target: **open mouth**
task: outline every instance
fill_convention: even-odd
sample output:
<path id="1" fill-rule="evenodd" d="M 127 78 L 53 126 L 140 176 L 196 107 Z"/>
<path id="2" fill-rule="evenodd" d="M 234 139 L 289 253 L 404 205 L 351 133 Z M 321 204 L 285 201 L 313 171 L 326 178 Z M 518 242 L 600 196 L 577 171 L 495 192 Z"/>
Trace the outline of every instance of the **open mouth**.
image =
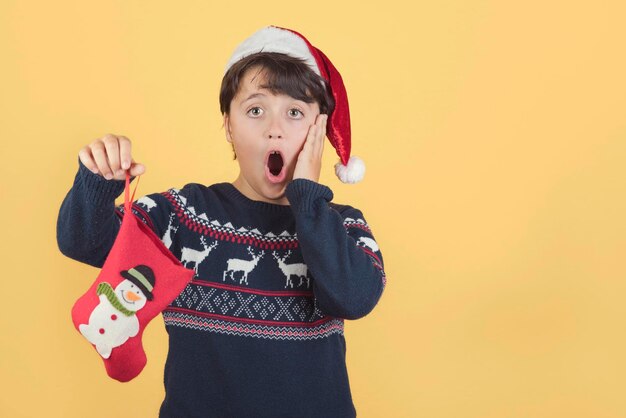
<path id="1" fill-rule="evenodd" d="M 278 183 L 283 181 L 286 175 L 285 165 L 281 151 L 270 151 L 267 157 L 265 170 L 268 180 L 273 183 Z"/>

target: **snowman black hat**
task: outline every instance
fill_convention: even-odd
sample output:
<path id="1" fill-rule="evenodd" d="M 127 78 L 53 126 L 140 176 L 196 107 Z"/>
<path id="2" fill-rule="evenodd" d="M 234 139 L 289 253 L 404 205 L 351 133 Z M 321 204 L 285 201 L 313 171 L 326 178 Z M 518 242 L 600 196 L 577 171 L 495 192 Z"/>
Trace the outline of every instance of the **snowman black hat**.
<path id="1" fill-rule="evenodd" d="M 131 269 L 125 270 L 120 273 L 124 278 L 130 281 L 139 287 L 149 301 L 153 300 L 153 296 L 152 291 L 154 287 L 155 281 L 153 270 L 149 266 L 143 265 L 138 265 Z"/>

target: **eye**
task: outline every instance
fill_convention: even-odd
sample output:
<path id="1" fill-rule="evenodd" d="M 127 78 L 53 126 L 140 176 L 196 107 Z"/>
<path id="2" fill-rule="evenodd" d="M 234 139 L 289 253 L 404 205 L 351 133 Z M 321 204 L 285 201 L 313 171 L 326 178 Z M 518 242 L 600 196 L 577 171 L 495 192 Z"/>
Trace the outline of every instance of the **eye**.
<path id="1" fill-rule="evenodd" d="M 252 115 L 253 117 L 260 116 L 263 111 L 262 111 L 260 107 L 256 106 L 249 110 L 248 109 L 248 114 Z"/>
<path id="2" fill-rule="evenodd" d="M 299 109 L 295 108 L 291 108 L 293 109 L 290 109 L 290 115 L 295 116 L 297 116 L 298 113 L 304 117 L 304 113 Z M 294 111 L 295 111 L 295 113 L 291 113 Z"/>

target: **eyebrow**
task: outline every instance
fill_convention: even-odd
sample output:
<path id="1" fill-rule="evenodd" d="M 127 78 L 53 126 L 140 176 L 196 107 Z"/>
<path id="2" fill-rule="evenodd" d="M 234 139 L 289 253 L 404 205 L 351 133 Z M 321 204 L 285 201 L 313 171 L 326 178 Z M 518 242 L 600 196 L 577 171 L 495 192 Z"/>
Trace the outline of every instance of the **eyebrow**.
<path id="1" fill-rule="evenodd" d="M 240 103 L 243 104 L 252 99 L 259 97 L 268 97 L 265 94 L 257 92 L 252 94 L 247 98 Z M 305 106 L 310 106 L 309 104 L 301 100 L 293 98 L 293 100 L 303 103 L 304 103 Z"/>
<path id="2" fill-rule="evenodd" d="M 266 96 L 265 94 L 261 93 L 254 93 L 244 100 L 241 103 L 246 102 L 254 98 L 262 96 Z"/>

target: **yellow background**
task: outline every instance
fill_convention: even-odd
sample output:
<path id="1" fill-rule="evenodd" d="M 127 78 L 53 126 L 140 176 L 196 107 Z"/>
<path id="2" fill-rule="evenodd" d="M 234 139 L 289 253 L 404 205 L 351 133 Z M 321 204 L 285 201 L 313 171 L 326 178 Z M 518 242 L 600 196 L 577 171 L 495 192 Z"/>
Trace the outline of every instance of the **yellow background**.
<path id="1" fill-rule="evenodd" d="M 161 316 L 151 322 L 143 337 L 149 363 L 139 377 L 125 385 L 108 378 L 97 354 L 73 328 L 69 309 L 93 282 L 99 270 L 64 257 L 58 250 L 55 233 L 59 207 L 75 177 L 78 149 L 106 133 L 126 135 L 133 141 L 134 158 L 148 166 L 137 191 L 138 196 L 193 182 L 233 181 L 237 171 L 221 125 L 217 94 L 225 64 L 236 45 L 258 28 L 272 23 L 300 31 L 329 56 L 342 73 L 349 94 L 355 153 L 367 163 L 366 179 L 359 185 L 343 185 L 333 176 L 334 150 L 327 142 L 321 182 L 332 187 L 336 201 L 362 209 L 383 251 L 388 279 L 387 289 L 375 311 L 359 321 L 346 321 L 347 363 L 358 417 L 626 417 L 626 298 L 625 263 L 626 155 L 625 8 L 622 1 L 451 1 L 405 2 L 321 1 L 313 2 L 235 1 L 3 1 L 0 6 L 0 117 L 2 200 L 3 313 L 0 318 L 0 417 L 156 417 L 163 395 L 162 376 L 167 344 Z"/>

